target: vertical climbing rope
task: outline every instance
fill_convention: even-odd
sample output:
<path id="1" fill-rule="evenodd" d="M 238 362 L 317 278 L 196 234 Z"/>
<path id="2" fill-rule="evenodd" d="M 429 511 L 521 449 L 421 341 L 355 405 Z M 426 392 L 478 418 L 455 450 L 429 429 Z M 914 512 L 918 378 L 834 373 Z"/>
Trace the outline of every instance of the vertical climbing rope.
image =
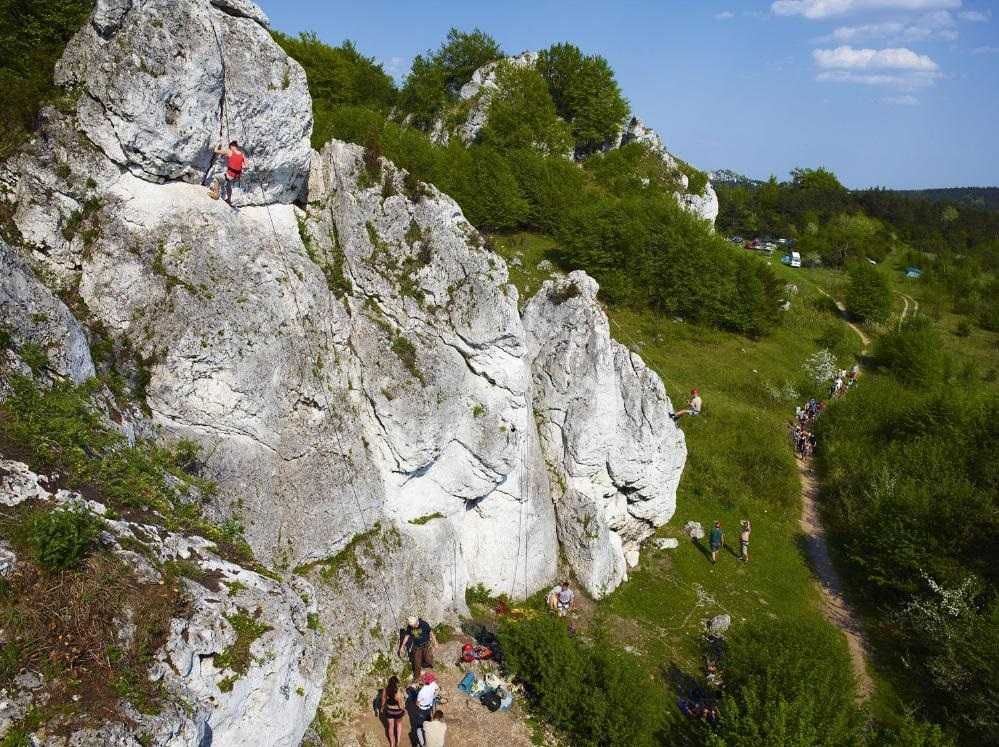
<path id="1" fill-rule="evenodd" d="M 285 278 L 290 289 L 297 317 L 304 318 L 294 286 L 292 275 L 288 262 L 280 246 L 280 237 L 264 192 L 262 183 L 258 181 L 257 186 L 260 193 L 261 203 L 267 214 L 275 244 L 276 255 L 280 258 Z M 220 101 L 220 136 L 223 122 L 231 136 L 232 131 L 229 119 L 227 98 L 228 82 L 222 39 L 213 22 L 210 20 L 220 58 L 223 77 L 222 95 Z M 332 428 L 328 416 L 324 435 L 328 435 L 331 429 L 346 468 L 345 474 L 353 473 L 358 476 L 348 457 L 348 453 L 338 429 Z M 348 484 L 360 521 L 361 532 L 368 527 L 365 510 L 356 487 L 352 481 L 348 479 Z M 333 398 L 323 377 L 318 377 L 325 399 L 324 413 L 332 413 L 331 403 Z M 394 619 L 397 615 L 396 611 L 399 607 L 397 590 L 392 586 L 394 607 L 387 607 L 388 619 Z M 336 342 L 331 330 L 327 327 L 321 330 L 327 343 L 328 349 L 336 349 Z M 234 114 L 241 132 L 246 135 L 246 128 L 237 108 Z M 384 567 L 379 567 L 379 572 L 382 577 L 382 589 L 389 589 Z M 305 373 L 311 361 L 304 359 L 300 369 L 303 382 Z M 333 485 L 332 474 L 327 466 L 328 482 Z"/>

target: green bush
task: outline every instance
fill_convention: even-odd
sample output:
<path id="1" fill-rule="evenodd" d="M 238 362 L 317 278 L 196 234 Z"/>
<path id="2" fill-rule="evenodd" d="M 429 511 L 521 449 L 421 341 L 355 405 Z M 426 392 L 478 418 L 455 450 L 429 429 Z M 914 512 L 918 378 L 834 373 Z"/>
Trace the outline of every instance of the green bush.
<path id="1" fill-rule="evenodd" d="M 845 304 L 851 315 L 862 321 L 881 321 L 886 318 L 891 307 L 891 292 L 887 279 L 879 270 L 865 262 L 857 262 L 848 269 L 849 278 L 845 294 Z"/>
<path id="2" fill-rule="evenodd" d="M 477 29 L 471 32 L 463 32 L 451 27 L 445 40 L 437 50 L 416 56 L 399 97 L 400 110 L 409 117 L 414 126 L 428 130 L 447 105 L 456 100 L 461 87 L 470 80 L 472 75 L 479 67 L 503 57 L 503 53 L 497 42 L 487 34 Z"/>
<path id="3" fill-rule="evenodd" d="M 837 747 L 860 743 L 862 719 L 855 702 L 855 684 L 846 644 L 839 632 L 822 620 L 816 618 L 759 622 L 736 627 L 727 641 L 724 663 L 727 689 L 719 704 L 720 716 L 717 731 L 706 735 L 706 743 L 715 747 L 756 747 L 761 744 L 777 744 L 792 747 Z"/>
<path id="4" fill-rule="evenodd" d="M 62 571 L 77 567 L 92 548 L 100 533 L 102 522 L 86 509 L 57 510 L 40 512 L 33 515 L 28 526 L 27 537 L 35 559 L 42 566 L 52 571 Z"/>
<path id="5" fill-rule="evenodd" d="M 881 336 L 876 341 L 874 351 L 875 362 L 888 371 L 901 382 L 907 385 L 924 387 L 938 382 L 943 379 L 949 364 L 947 357 L 942 351 L 939 335 L 928 318 L 921 316 L 914 316 L 907 319 L 899 328 Z"/>
<path id="6" fill-rule="evenodd" d="M 313 146 L 320 150 L 329 138 L 330 122 L 338 106 L 362 106 L 383 114 L 387 113 L 395 103 L 397 92 L 393 80 L 374 59 L 361 55 L 350 40 L 337 47 L 332 47 L 320 41 L 314 33 L 303 33 L 295 37 L 272 31 L 273 37 L 283 50 L 301 64 L 307 74 L 309 89 L 312 95 L 314 112 Z"/>
<path id="7" fill-rule="evenodd" d="M 517 67 L 505 61 L 500 63 L 496 79 L 498 90 L 492 95 L 489 106 L 487 123 L 480 134 L 480 142 L 504 150 L 533 148 L 553 157 L 562 157 L 572 148 L 572 142 L 568 127 L 558 116 L 544 80 L 534 68 Z"/>
<path id="8" fill-rule="evenodd" d="M 611 68 L 604 57 L 583 55 L 579 48 L 567 43 L 553 45 L 539 54 L 538 69 L 546 80 L 558 114 L 570 123 L 577 148 L 584 152 L 592 152 L 615 135 L 629 113 L 629 105 L 622 95 Z"/>
<path id="9" fill-rule="evenodd" d="M 0 161 L 5 160 L 23 141 L 33 129 L 37 115 L 42 105 L 60 94 L 53 81 L 53 69 L 67 42 L 83 24 L 93 8 L 94 0 L 0 0 L 0 87 L 4 92 L 0 105 L 0 119 L 4 124 L 0 137 Z"/>
<path id="10" fill-rule="evenodd" d="M 592 645 L 569 637 L 564 621 L 548 616 L 541 616 L 527 621 L 504 623 L 499 633 L 505 664 L 524 684 L 530 702 L 544 720 L 565 733 L 574 745 L 581 747 L 651 747 L 657 743 L 656 736 L 664 722 L 664 694 L 635 658 L 612 647 L 599 633 Z"/>

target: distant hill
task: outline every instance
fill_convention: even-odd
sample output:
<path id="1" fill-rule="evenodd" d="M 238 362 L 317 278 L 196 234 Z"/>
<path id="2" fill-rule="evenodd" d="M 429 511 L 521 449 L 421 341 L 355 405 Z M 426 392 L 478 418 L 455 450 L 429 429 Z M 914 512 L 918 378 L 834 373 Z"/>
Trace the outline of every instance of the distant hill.
<path id="1" fill-rule="evenodd" d="M 917 190 L 890 190 L 895 194 L 906 197 L 928 199 L 935 202 L 950 203 L 960 206 L 991 210 L 999 210 L 999 187 L 958 187 L 956 188 L 941 188 Z"/>

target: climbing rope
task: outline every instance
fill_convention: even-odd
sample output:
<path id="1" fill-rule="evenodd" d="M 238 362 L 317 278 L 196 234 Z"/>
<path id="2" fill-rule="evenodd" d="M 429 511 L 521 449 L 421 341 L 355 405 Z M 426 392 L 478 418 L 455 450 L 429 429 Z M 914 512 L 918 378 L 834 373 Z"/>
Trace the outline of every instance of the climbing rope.
<path id="1" fill-rule="evenodd" d="M 261 203 L 267 214 L 275 246 L 275 252 L 280 259 L 284 275 L 291 292 L 297 318 L 304 318 L 292 278 L 292 272 L 280 244 L 281 237 L 277 230 L 262 184 L 258 181 L 256 185 L 260 193 Z M 223 78 L 222 95 L 220 99 L 220 136 L 222 132 L 223 120 L 228 133 L 232 133 L 228 112 L 227 92 L 228 83 L 222 39 L 213 22 L 210 20 L 220 58 Z M 346 466 L 345 474 L 352 472 L 357 475 L 348 457 L 348 451 L 337 428 L 331 428 L 331 423 L 328 419 L 324 429 L 327 436 L 331 429 L 338 446 L 340 455 Z M 348 484 L 360 521 L 360 531 L 367 529 L 367 520 L 365 510 L 355 485 L 349 480 Z M 325 413 L 331 413 L 332 396 L 323 377 L 318 377 L 325 397 Z M 329 349 L 336 349 L 336 343 L 331 330 L 327 327 L 321 329 Z M 305 372 L 311 363 L 308 359 L 300 358 L 300 385 L 304 380 Z M 247 130 L 237 108 L 234 114 L 241 133 L 245 135 Z M 389 588 L 384 568 L 380 567 L 379 572 L 382 577 L 382 588 Z M 394 608 L 400 608 L 397 591 L 392 585 Z M 386 606 L 389 620 L 396 617 L 395 610 Z M 330 484 L 333 484 L 331 469 L 327 465 L 327 474 Z"/>

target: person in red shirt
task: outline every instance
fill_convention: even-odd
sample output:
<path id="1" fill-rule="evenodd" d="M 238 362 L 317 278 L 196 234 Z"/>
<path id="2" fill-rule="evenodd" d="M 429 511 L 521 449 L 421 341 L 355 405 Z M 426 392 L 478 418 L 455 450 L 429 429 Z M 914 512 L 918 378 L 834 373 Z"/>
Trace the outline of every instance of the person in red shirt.
<path id="1" fill-rule="evenodd" d="M 246 164 L 246 158 L 244 153 L 240 148 L 236 140 L 230 142 L 228 148 L 223 148 L 220 144 L 215 150 L 215 154 L 226 156 L 226 173 L 221 186 L 221 197 L 231 206 L 233 183 L 238 183 Z"/>

